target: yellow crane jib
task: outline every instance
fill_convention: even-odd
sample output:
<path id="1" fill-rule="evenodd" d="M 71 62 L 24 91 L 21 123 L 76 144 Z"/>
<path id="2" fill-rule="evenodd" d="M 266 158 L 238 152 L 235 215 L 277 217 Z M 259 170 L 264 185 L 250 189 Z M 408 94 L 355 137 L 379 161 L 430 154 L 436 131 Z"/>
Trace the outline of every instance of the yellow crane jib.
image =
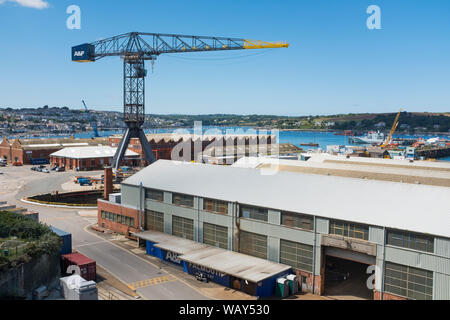
<path id="1" fill-rule="evenodd" d="M 256 49 L 275 48 L 287 48 L 289 47 L 289 43 L 281 42 L 269 42 L 258 40 L 249 40 L 243 39 L 244 43 L 243 48 L 246 49 Z"/>
<path id="2" fill-rule="evenodd" d="M 402 111 L 402 109 L 401 108 L 395 119 L 392 127 L 388 137 L 385 142 L 380 146 L 383 148 L 384 148 L 391 144 L 391 141 L 396 130 L 399 124 L 399 118 Z"/>

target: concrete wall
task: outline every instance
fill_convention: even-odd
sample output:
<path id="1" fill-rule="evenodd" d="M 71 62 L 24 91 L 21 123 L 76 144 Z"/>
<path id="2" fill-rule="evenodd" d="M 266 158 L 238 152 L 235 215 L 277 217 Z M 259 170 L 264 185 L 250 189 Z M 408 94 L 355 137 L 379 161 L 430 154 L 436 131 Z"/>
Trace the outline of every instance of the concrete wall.
<path id="1" fill-rule="evenodd" d="M 33 259 L 29 262 L 8 270 L 6 271 L 0 271 L 0 298 L 12 297 L 21 298 L 31 298 L 33 290 L 34 290 L 44 285 L 50 288 L 58 284 L 60 273 L 59 255 L 49 256 L 51 255 L 45 255 Z"/>

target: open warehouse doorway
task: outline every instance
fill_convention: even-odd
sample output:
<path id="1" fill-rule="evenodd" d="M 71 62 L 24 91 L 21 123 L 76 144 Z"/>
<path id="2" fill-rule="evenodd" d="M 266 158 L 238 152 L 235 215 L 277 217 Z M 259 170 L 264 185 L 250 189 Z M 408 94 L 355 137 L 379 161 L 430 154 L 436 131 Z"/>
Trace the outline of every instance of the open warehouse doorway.
<path id="1" fill-rule="evenodd" d="M 356 299 L 373 300 L 373 290 L 367 287 L 367 281 L 370 275 L 367 272 L 368 267 L 375 264 L 375 257 L 365 254 L 337 248 L 327 247 L 324 251 L 324 291 L 324 295 L 337 299 Z"/>

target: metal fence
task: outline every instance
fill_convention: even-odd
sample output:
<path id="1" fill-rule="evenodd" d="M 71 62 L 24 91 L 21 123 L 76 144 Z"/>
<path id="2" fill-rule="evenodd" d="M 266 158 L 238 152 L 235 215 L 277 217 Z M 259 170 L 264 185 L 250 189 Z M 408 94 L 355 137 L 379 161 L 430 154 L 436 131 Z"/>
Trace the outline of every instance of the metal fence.
<path id="1" fill-rule="evenodd" d="M 0 256 L 3 257 L 10 258 L 22 255 L 24 254 L 26 250 L 28 245 L 26 244 L 20 244 L 22 245 L 12 246 L 0 246 Z"/>

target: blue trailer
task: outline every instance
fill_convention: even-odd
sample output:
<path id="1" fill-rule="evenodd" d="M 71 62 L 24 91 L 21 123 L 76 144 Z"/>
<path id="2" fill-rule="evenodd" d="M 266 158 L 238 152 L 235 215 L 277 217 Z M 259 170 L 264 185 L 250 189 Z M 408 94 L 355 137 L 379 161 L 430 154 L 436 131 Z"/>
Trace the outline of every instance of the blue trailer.
<path id="1" fill-rule="evenodd" d="M 52 226 L 51 225 L 50 229 L 62 239 L 62 244 L 60 254 L 62 255 L 67 254 L 71 254 L 72 252 L 72 237 L 70 233 L 64 231 L 59 229 Z"/>

